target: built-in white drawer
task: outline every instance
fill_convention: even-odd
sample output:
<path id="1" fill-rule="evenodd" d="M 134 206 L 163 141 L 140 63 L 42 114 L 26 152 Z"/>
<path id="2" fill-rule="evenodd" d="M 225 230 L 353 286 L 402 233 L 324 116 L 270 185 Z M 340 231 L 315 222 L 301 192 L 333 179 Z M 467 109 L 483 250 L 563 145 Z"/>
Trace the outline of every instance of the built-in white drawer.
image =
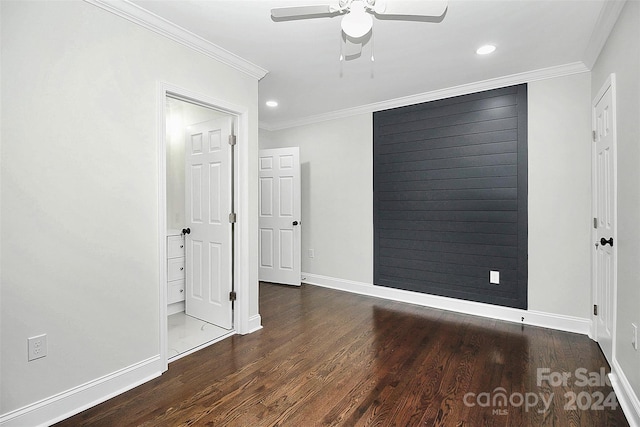
<path id="1" fill-rule="evenodd" d="M 167 300 L 168 304 L 170 304 L 182 301 L 186 298 L 184 297 L 185 287 L 185 280 L 177 280 L 175 281 L 168 282 L 167 295 Z"/>
<path id="2" fill-rule="evenodd" d="M 185 262 L 184 258 L 173 258 L 168 260 L 167 265 L 168 265 L 167 280 L 171 281 L 185 278 Z"/>
<path id="3" fill-rule="evenodd" d="M 184 257 L 185 252 L 184 245 L 184 238 L 181 236 L 169 236 L 167 239 L 167 257 L 170 258 Z"/>

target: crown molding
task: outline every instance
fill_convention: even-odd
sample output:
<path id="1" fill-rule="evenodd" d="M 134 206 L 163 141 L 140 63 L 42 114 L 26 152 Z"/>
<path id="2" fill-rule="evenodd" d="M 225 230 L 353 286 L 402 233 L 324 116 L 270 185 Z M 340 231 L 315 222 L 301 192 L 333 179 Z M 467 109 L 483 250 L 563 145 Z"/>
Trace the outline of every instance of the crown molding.
<path id="1" fill-rule="evenodd" d="M 584 62 L 588 69 L 592 69 L 612 30 L 627 0 L 612 0 L 604 2 L 583 56 Z"/>
<path id="2" fill-rule="evenodd" d="M 260 128 L 269 131 L 274 131 L 331 120 L 338 119 L 360 114 L 366 114 L 384 110 L 452 97 L 530 82 L 581 73 L 590 71 L 581 61 L 568 64 L 520 73 L 447 88 L 384 101 L 335 111 L 293 120 L 269 123 L 263 122 L 258 123 Z"/>
<path id="3" fill-rule="evenodd" d="M 262 79 L 268 71 L 216 45 L 193 33 L 126 0 L 84 0 L 84 1 L 114 14 L 196 51 L 236 69 L 258 80 Z"/>

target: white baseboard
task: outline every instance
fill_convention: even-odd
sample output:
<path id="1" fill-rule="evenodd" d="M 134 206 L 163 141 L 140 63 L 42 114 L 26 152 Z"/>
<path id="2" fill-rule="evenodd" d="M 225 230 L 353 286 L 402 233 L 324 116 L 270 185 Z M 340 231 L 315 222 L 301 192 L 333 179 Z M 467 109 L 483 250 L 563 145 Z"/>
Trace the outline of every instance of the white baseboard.
<path id="1" fill-rule="evenodd" d="M 185 301 L 181 301 L 176 303 L 170 304 L 167 307 L 167 316 L 181 312 L 185 311 Z"/>
<path id="2" fill-rule="evenodd" d="M 617 399 L 626 417 L 630 427 L 640 427 L 640 401 L 634 392 L 624 372 L 615 358 L 612 364 L 612 371 L 609 377 Z"/>
<path id="3" fill-rule="evenodd" d="M 161 375 L 162 371 L 160 356 L 156 355 L 150 358 L 58 394 L 10 412 L 0 415 L 0 426 L 4 427 L 45 426 L 55 423 L 96 405 Z"/>
<path id="4" fill-rule="evenodd" d="M 529 310 L 524 310 L 505 307 L 426 294 L 373 285 L 365 283 L 306 273 L 301 274 L 307 278 L 303 281 L 309 284 L 370 296 L 462 313 L 529 325 L 536 326 L 589 335 L 591 330 L 591 320 L 587 319 Z"/>
<path id="5" fill-rule="evenodd" d="M 262 329 L 261 318 L 262 317 L 258 314 L 254 315 L 249 318 L 248 330 L 247 334 L 249 334 L 261 329 Z"/>

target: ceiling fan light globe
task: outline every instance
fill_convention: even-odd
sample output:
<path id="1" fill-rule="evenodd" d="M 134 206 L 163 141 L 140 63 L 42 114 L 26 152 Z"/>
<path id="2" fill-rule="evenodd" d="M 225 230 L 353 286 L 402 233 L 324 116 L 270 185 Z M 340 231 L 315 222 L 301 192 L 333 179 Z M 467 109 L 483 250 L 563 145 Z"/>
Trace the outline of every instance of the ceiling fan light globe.
<path id="1" fill-rule="evenodd" d="M 347 36 L 354 38 L 359 38 L 364 36 L 371 31 L 373 23 L 373 19 L 369 14 L 365 13 L 353 13 L 353 12 L 346 15 L 342 20 L 341 25 L 342 29 Z"/>

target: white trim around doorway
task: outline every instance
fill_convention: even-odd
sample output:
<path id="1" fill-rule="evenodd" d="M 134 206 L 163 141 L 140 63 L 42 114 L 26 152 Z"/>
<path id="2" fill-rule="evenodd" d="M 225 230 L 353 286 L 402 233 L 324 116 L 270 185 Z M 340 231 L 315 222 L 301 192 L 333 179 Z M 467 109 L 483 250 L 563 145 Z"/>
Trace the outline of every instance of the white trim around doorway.
<path id="1" fill-rule="evenodd" d="M 163 372 L 168 369 L 168 356 L 166 262 L 166 237 L 167 228 L 166 207 L 167 203 L 166 190 L 166 100 L 167 96 L 214 109 L 235 116 L 237 127 L 237 139 L 234 170 L 235 192 L 233 196 L 237 219 L 234 235 L 234 281 L 237 298 L 234 304 L 233 319 L 234 331 L 242 335 L 251 332 L 256 328 L 251 326 L 256 322 L 249 318 L 249 281 L 246 272 L 250 270 L 249 265 L 249 215 L 247 214 L 249 201 L 249 186 L 246 179 L 249 162 L 248 148 L 249 144 L 248 109 L 213 97 L 160 81 L 157 86 L 157 130 L 158 152 L 158 240 L 159 270 L 158 278 L 159 296 L 159 352 Z"/>

